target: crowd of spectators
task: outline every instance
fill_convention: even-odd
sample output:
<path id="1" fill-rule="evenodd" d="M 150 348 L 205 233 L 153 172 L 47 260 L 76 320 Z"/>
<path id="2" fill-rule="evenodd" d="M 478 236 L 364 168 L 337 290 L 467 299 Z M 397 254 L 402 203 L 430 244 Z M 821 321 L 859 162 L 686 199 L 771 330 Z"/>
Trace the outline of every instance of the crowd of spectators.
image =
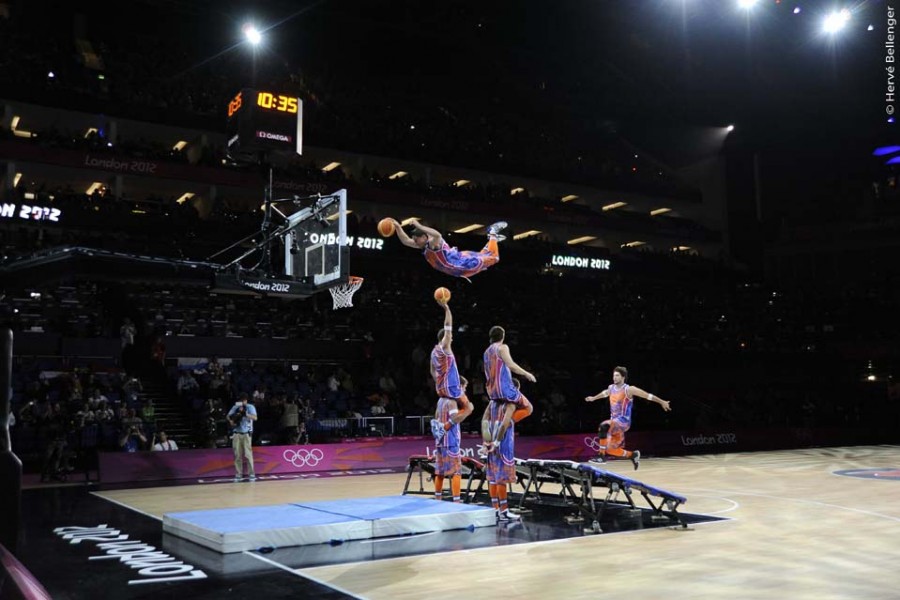
<path id="1" fill-rule="evenodd" d="M 45 358 L 24 358 L 16 358 L 13 371 L 11 411 L 14 423 L 11 429 L 14 445 L 21 456 L 32 457 L 43 481 L 65 479 L 70 472 L 94 467 L 97 451 L 127 451 L 152 450 L 157 438 L 156 408 L 151 399 L 143 398 L 143 384 L 139 378 L 127 374 L 114 360 Z"/>
<path id="2" fill-rule="evenodd" d="M 848 426 L 861 423 L 881 409 L 885 380 L 894 365 L 878 364 L 878 382 L 866 381 L 867 366 L 858 359 L 844 360 L 859 343 L 893 339 L 882 323 L 889 322 L 893 304 L 892 288 L 824 290 L 776 289 L 719 273 L 678 257 L 635 255 L 635 261 L 662 262 L 657 271 L 631 276 L 618 272 L 586 275 L 541 266 L 533 257 L 547 252 L 542 242 L 520 247 L 502 246 L 502 264 L 468 282 L 452 281 L 428 268 L 417 254 L 401 248 L 387 259 L 383 254 L 354 256 L 353 269 L 367 277 L 351 309 L 333 310 L 328 293 L 294 301 L 252 296 L 210 295 L 203 287 L 156 282 L 84 282 L 63 290 L 81 301 L 76 310 L 97 314 L 114 314 L 110 303 L 132 307 L 137 335 L 143 338 L 204 337 L 214 349 L 216 339 L 231 337 L 298 340 L 308 344 L 335 342 L 360 346 L 359 360 L 321 354 L 316 360 L 232 360 L 226 356 L 200 367 L 171 356 L 164 364 L 169 389 L 191 416 L 192 445 L 221 445 L 229 427 L 223 416 L 239 393 L 249 393 L 259 410 L 257 438 L 264 444 L 368 434 L 419 433 L 422 417 L 434 410 L 434 388 L 427 369 L 434 331 L 443 318 L 430 293 L 441 284 L 452 289 L 456 328 L 454 347 L 462 374 L 470 379 L 470 396 L 478 403 L 485 402 L 481 357 L 491 325 L 502 324 L 517 362 L 538 376 L 538 383 L 526 385 L 537 412 L 519 428 L 526 434 L 587 431 L 603 416 L 582 398 L 607 385 L 612 366 L 627 364 L 635 383 L 678 403 L 672 414 L 635 407 L 642 429 L 685 429 L 729 423 L 744 427 L 807 426 Z M 44 290 L 31 308 L 21 307 L 34 315 L 51 314 L 59 291 Z M 97 322 L 99 337 L 117 337 L 121 332 L 118 321 Z M 462 248 L 477 242 L 473 237 L 456 236 Z M 861 305 L 867 305 L 866 319 L 858 316 Z M 144 448 L 150 439 L 135 441 Z"/>

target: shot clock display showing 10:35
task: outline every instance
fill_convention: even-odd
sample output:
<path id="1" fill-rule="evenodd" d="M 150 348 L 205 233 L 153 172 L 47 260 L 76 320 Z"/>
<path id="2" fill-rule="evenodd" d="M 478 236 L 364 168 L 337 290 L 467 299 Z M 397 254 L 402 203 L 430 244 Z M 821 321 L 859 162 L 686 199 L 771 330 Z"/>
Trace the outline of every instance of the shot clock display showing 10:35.
<path id="1" fill-rule="evenodd" d="M 233 156 L 248 153 L 272 150 L 302 153 L 302 101 L 297 97 L 266 91 L 245 88 L 236 94 L 228 104 L 227 117 L 228 152 Z"/>

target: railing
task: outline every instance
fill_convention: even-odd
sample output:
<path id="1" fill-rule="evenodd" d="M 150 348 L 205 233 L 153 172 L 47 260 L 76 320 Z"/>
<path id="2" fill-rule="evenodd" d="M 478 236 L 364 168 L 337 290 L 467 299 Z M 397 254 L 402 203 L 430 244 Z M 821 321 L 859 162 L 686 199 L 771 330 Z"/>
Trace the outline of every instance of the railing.
<path id="1" fill-rule="evenodd" d="M 388 434 L 381 430 L 381 435 L 388 435 L 393 436 L 395 432 L 394 417 L 392 416 L 379 416 L 377 417 L 365 417 L 356 420 L 361 421 L 362 430 L 369 431 L 373 429 L 377 429 L 377 423 L 373 424 L 369 422 L 376 421 L 384 421 L 390 426 L 390 433 Z"/>
<path id="2" fill-rule="evenodd" d="M 392 416 L 383 416 L 371 417 L 355 417 L 333 418 L 316 419 L 311 422 L 310 430 L 346 430 L 348 434 L 355 436 L 363 435 L 367 432 L 374 431 L 379 435 L 384 435 L 393 436 L 395 433 L 395 418 Z M 378 421 L 383 421 L 389 427 L 389 431 L 384 431 L 384 427 L 378 427 Z"/>
<path id="3" fill-rule="evenodd" d="M 428 415 L 410 415 L 405 417 L 408 423 L 408 431 L 413 432 L 413 425 L 411 421 L 418 421 L 418 431 L 420 435 L 425 435 L 426 429 L 426 419 L 430 424 L 430 420 L 435 417 L 432 413 Z"/>

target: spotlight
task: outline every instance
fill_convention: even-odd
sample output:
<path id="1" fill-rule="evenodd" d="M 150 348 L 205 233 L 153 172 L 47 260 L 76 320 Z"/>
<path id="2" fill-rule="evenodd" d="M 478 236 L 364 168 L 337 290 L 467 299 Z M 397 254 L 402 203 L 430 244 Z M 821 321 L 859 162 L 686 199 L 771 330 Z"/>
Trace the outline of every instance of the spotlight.
<path id="1" fill-rule="evenodd" d="M 243 28 L 243 32 L 247 40 L 251 45 L 255 46 L 259 45 L 262 39 L 262 34 L 256 27 L 251 24 L 246 24 Z"/>
<path id="2" fill-rule="evenodd" d="M 735 128 L 736 127 L 732 124 L 726 127 L 726 129 L 728 132 L 732 132 Z"/>
<path id="3" fill-rule="evenodd" d="M 801 8 L 799 7 L 795 7 L 793 10 L 793 14 L 798 14 L 801 12 Z"/>
<path id="4" fill-rule="evenodd" d="M 826 33 L 835 34 L 844 28 L 851 18 L 851 12 L 847 9 L 842 9 L 839 11 L 834 11 L 827 15 L 823 24 L 823 29 Z"/>
<path id="5" fill-rule="evenodd" d="M 758 0 L 738 0 L 738 6 L 744 10 L 748 10 L 752 8 L 756 5 Z"/>

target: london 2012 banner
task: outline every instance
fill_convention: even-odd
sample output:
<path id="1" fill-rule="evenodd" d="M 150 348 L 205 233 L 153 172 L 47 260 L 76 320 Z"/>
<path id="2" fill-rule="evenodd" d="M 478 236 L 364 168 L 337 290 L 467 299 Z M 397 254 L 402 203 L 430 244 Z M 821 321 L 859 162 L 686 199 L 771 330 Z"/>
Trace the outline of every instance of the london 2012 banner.
<path id="1" fill-rule="evenodd" d="M 433 439 L 424 437 L 388 437 L 359 439 L 344 442 L 288 446 L 259 446 L 252 448 L 257 476 L 291 478 L 300 477 L 396 471 L 408 467 L 410 457 L 430 456 L 433 451 Z M 833 445 L 848 445 L 874 442 L 854 430 L 785 428 L 776 430 L 731 430 L 644 432 L 629 432 L 627 442 L 629 448 L 640 449 L 645 457 L 720 453 Z M 173 452 L 102 452 L 99 458 L 100 482 L 109 483 L 187 479 L 203 481 L 234 477 L 234 456 L 231 448 L 183 450 Z M 516 439 L 515 451 L 517 458 L 530 459 L 586 461 L 599 453 L 600 445 L 595 433 L 585 433 L 535 437 L 520 437 Z M 462 455 L 477 458 L 477 446 L 482 442 L 479 435 L 464 435 L 461 446 Z"/>

